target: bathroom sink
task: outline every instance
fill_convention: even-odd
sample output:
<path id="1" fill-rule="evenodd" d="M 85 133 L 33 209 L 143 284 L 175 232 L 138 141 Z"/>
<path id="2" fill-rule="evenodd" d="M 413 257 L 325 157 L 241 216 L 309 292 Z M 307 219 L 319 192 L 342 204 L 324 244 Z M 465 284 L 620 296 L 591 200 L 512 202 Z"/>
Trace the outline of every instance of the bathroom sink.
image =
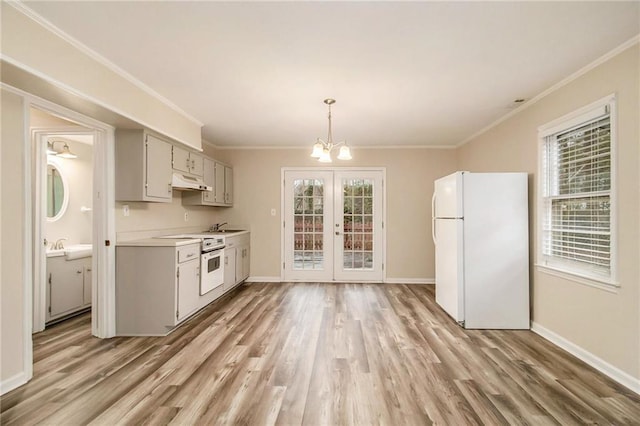
<path id="1" fill-rule="evenodd" d="M 49 257 L 55 257 L 64 256 L 65 254 L 65 249 L 47 249 L 46 252 L 46 256 Z"/>
<path id="2" fill-rule="evenodd" d="M 69 246 L 64 249 L 64 253 L 66 260 L 71 260 L 83 258 L 92 256 L 92 244 L 78 244 Z"/>

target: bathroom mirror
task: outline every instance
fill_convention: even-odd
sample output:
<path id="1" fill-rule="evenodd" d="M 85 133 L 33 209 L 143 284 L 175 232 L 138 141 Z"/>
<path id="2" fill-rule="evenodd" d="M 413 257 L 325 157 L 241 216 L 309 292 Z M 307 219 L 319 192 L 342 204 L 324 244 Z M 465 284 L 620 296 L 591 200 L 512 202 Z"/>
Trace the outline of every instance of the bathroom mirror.
<path id="1" fill-rule="evenodd" d="M 47 220 L 51 222 L 58 220 L 64 213 L 68 205 L 69 193 L 66 180 L 58 165 L 50 161 L 47 163 L 47 179 L 46 192 L 47 200 L 46 204 L 47 210 Z"/>

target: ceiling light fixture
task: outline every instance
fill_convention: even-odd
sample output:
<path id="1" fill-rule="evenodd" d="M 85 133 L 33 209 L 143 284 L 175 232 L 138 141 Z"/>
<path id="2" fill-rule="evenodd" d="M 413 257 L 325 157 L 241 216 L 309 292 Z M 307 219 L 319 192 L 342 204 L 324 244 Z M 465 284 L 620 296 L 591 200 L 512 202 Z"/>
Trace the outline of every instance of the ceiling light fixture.
<path id="1" fill-rule="evenodd" d="M 313 150 L 310 157 L 317 158 L 319 162 L 328 163 L 332 163 L 331 152 L 335 147 L 342 145 L 337 158 L 341 160 L 351 160 L 352 158 L 349 146 L 343 141 L 336 143 L 333 142 L 332 132 L 331 111 L 331 105 L 335 103 L 335 99 L 324 99 L 324 103 L 328 106 L 328 136 L 326 142 L 318 138 L 316 143 L 313 146 Z"/>
<path id="2" fill-rule="evenodd" d="M 66 142 L 62 141 L 48 141 L 47 144 L 47 155 L 55 155 L 62 158 L 68 159 L 72 159 L 77 158 L 77 155 L 71 152 L 69 146 Z M 62 151 L 59 151 L 54 148 L 55 143 L 64 143 Z"/>

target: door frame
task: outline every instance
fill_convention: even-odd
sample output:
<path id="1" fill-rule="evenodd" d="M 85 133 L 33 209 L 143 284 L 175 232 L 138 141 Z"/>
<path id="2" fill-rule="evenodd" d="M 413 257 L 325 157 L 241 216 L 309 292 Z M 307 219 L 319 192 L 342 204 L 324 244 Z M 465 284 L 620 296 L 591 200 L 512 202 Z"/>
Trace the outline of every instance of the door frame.
<path id="1" fill-rule="evenodd" d="M 281 213 L 280 224 L 280 244 L 281 248 L 280 269 L 280 281 L 284 283 L 284 265 L 286 257 L 285 236 L 284 228 L 286 219 L 285 204 L 286 191 L 285 184 L 285 173 L 291 171 L 304 171 L 315 172 L 322 171 L 339 172 L 352 171 L 356 172 L 363 171 L 373 171 L 382 173 L 382 233 L 381 239 L 382 241 L 382 281 L 376 281 L 358 280 L 355 282 L 361 282 L 384 283 L 387 279 L 386 256 L 386 214 L 387 210 L 386 181 L 386 167 L 281 167 L 281 196 L 280 209 Z"/>
<path id="2" fill-rule="evenodd" d="M 31 119 L 31 107 L 59 117 L 95 132 L 93 155 L 94 168 L 93 183 L 93 218 L 92 237 L 94 247 L 92 297 L 94 302 L 92 321 L 92 335 L 101 338 L 115 337 L 115 174 L 115 160 L 114 156 L 115 138 L 115 131 L 114 127 L 14 87 L 2 84 L 3 88 L 23 98 L 24 118 L 23 146 L 24 180 L 25 194 L 30 194 L 24 200 L 25 222 L 24 253 L 25 257 L 23 291 L 25 296 L 23 338 L 25 343 L 24 362 L 27 381 L 31 379 L 33 372 L 33 347 L 32 343 L 34 266 L 35 260 L 46 256 L 41 243 L 43 238 L 41 226 L 36 227 L 34 197 L 34 152 L 30 127 Z M 113 242 L 107 246 L 106 241 Z"/>

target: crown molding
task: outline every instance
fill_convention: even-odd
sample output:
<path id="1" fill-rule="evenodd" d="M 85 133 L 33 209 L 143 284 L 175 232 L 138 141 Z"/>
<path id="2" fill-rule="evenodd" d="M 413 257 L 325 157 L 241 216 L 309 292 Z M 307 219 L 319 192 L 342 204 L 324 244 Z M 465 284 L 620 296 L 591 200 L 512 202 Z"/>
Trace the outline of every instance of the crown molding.
<path id="1" fill-rule="evenodd" d="M 5 2 L 9 5 L 38 24 L 54 34 L 81 52 L 129 82 L 195 124 L 203 128 L 204 124 L 172 102 L 135 77 L 106 58 L 88 47 L 66 33 L 52 23 L 41 16 L 31 9 L 20 0 L 11 0 Z"/>
<path id="2" fill-rule="evenodd" d="M 382 146 L 359 146 L 349 145 L 349 147 L 356 151 L 361 150 L 373 150 L 378 149 L 385 150 L 408 149 L 406 150 L 415 149 L 434 149 L 443 150 L 456 149 L 458 146 L 440 145 L 429 145 L 425 146 L 415 145 L 404 145 L 392 146 L 388 145 Z M 220 146 L 203 140 L 204 143 L 218 150 L 310 150 L 312 146 L 248 146 Z"/>
<path id="3" fill-rule="evenodd" d="M 547 96 L 572 82 L 598 66 L 609 60 L 636 44 L 640 43 L 640 33 L 632 38 L 613 49 L 582 68 L 556 83 L 520 106 L 501 117 L 487 126 L 476 132 L 456 145 L 455 148 L 458 148 L 466 144 L 493 128 L 512 117 L 520 113 L 541 100 Z"/>

